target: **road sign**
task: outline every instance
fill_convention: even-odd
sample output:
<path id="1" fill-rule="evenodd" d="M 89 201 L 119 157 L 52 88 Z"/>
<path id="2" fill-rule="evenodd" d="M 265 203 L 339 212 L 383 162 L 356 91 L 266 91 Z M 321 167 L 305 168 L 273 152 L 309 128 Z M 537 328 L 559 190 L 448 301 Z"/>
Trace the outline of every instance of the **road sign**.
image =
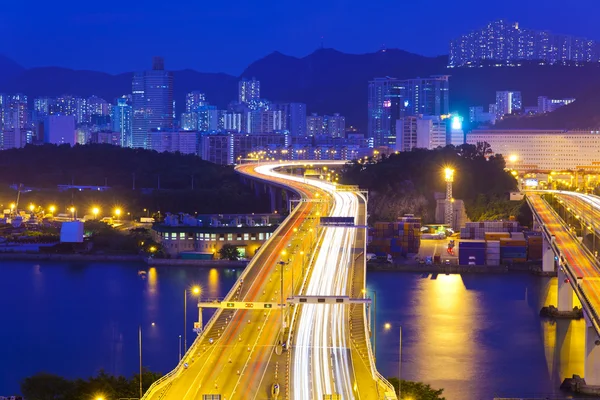
<path id="1" fill-rule="evenodd" d="M 339 184 L 335 186 L 336 191 L 344 192 L 343 191 L 349 192 L 347 191 L 356 192 L 360 191 L 360 190 L 359 186 L 355 185 L 342 185 Z"/>
<path id="2" fill-rule="evenodd" d="M 347 296 L 299 296 L 297 297 L 288 298 L 286 302 L 293 304 L 362 304 L 371 303 L 371 299 L 367 298 L 360 298 L 358 299 Z"/>
<path id="3" fill-rule="evenodd" d="M 354 226 L 355 222 L 355 221 L 354 217 L 321 217 L 320 220 L 320 225 L 323 226 Z"/>
<path id="4" fill-rule="evenodd" d="M 199 308 L 216 308 L 239 309 L 245 309 L 249 310 L 254 309 L 265 309 L 280 308 L 280 304 L 272 302 L 226 302 L 215 301 L 211 302 L 199 302 L 198 305 Z"/>

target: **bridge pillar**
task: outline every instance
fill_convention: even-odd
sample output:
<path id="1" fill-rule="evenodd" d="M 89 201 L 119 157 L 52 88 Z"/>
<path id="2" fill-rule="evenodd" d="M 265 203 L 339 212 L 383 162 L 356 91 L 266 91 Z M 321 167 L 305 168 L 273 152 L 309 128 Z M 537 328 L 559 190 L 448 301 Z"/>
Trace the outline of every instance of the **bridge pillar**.
<path id="1" fill-rule="evenodd" d="M 275 187 L 271 186 L 269 188 L 270 200 L 271 212 L 277 210 L 277 190 Z"/>
<path id="2" fill-rule="evenodd" d="M 544 236 L 542 245 L 543 250 L 542 269 L 545 272 L 550 272 L 555 270 L 555 255 L 553 250 L 549 241 Z"/>
<path id="3" fill-rule="evenodd" d="M 539 223 L 535 217 L 533 220 L 533 229 L 534 231 L 538 231 L 540 230 L 540 226 Z"/>
<path id="4" fill-rule="evenodd" d="M 600 339 L 588 315 L 584 311 L 584 315 L 586 322 L 586 338 L 584 376 L 585 381 L 587 385 L 600 385 Z"/>
<path id="5" fill-rule="evenodd" d="M 570 282 L 568 277 L 561 267 L 558 270 L 558 311 L 573 311 L 573 289 Z"/>

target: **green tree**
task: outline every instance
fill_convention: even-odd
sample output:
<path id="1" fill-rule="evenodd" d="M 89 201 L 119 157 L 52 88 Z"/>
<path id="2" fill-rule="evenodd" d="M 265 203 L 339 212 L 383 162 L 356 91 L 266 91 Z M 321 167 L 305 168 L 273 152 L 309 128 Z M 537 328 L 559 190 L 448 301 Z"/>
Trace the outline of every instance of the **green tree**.
<path id="1" fill-rule="evenodd" d="M 396 394 L 400 394 L 400 400 L 406 399 L 419 400 L 446 400 L 442 395 L 444 389 L 434 389 L 428 384 L 417 382 L 401 380 L 400 382 L 396 377 L 387 379 L 392 385 L 396 391 Z M 401 393 L 399 393 L 399 383 L 401 383 Z"/>
<path id="2" fill-rule="evenodd" d="M 236 260 L 240 258 L 241 254 L 237 247 L 234 245 L 228 244 L 224 244 L 222 248 L 218 251 L 220 258 L 220 259 L 229 260 Z"/>
<path id="3" fill-rule="evenodd" d="M 21 384 L 21 391 L 24 397 L 29 400 L 69 400 L 74 389 L 74 383 L 56 375 L 45 373 L 40 373 L 24 379 Z"/>

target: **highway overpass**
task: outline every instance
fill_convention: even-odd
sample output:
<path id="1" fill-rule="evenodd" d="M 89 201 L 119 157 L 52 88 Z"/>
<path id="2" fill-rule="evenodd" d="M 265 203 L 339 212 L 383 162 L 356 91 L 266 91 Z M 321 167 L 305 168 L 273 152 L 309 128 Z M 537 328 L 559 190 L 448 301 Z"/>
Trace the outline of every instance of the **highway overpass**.
<path id="1" fill-rule="evenodd" d="M 573 294 L 579 298 L 583 307 L 586 324 L 585 369 L 584 377 L 588 385 L 600 385 L 600 266 L 596 252 L 592 251 L 582 242 L 587 233 L 593 236 L 593 247 L 600 227 L 596 221 L 600 221 L 600 201 L 597 197 L 575 192 L 553 191 L 527 192 L 527 199 L 534 216 L 534 229 L 542 230 L 544 238 L 543 251 L 543 271 L 551 271 L 557 268 L 558 280 L 558 309 L 562 312 L 573 311 Z M 549 203 L 542 195 L 552 198 Z M 577 221 L 578 228 L 569 222 Z"/>
<path id="2" fill-rule="evenodd" d="M 155 384 L 144 394 L 144 399 L 202 399 L 206 398 L 237 399 L 267 399 L 272 398 L 308 400 L 325 398 L 358 399 L 396 399 L 393 388 L 376 370 L 370 342 L 370 331 L 366 321 L 366 304 L 358 302 L 345 304 L 296 304 L 288 299 L 300 294 L 318 296 L 342 296 L 358 299 L 365 295 L 366 198 L 360 192 L 350 190 L 340 191 L 330 182 L 282 172 L 301 169 L 303 164 L 309 163 L 316 167 L 341 166 L 341 162 L 304 161 L 299 163 L 290 162 L 244 164 L 236 168 L 239 173 L 270 191 L 272 202 L 276 205 L 281 195 L 284 200 L 295 199 L 290 215 L 258 252 L 227 296 L 222 300 L 226 307 L 219 307 L 176 368 Z M 321 223 L 321 217 L 346 217 L 354 220 L 354 226 L 327 226 Z"/>

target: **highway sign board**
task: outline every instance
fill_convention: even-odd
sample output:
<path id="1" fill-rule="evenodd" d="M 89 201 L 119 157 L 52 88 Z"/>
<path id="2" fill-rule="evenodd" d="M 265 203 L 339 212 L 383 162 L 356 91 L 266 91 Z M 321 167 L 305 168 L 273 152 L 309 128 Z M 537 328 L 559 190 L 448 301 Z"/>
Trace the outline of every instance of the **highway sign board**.
<path id="1" fill-rule="evenodd" d="M 356 192 L 360 191 L 360 190 L 359 186 L 355 185 L 341 185 L 339 184 L 335 186 L 336 191 L 349 191 Z"/>
<path id="2" fill-rule="evenodd" d="M 367 298 L 360 298 L 358 299 L 347 296 L 299 296 L 297 297 L 288 298 L 286 302 L 293 304 L 362 304 L 371 303 L 371 299 Z"/>
<path id="3" fill-rule="evenodd" d="M 323 226 L 354 226 L 355 222 L 355 221 L 354 217 L 321 217 L 320 220 L 320 225 Z"/>
<path id="4" fill-rule="evenodd" d="M 199 308 L 215 308 L 238 309 L 266 309 L 279 308 L 281 307 L 279 303 L 269 302 L 228 302 L 215 301 L 211 302 L 199 302 L 198 305 Z"/>

